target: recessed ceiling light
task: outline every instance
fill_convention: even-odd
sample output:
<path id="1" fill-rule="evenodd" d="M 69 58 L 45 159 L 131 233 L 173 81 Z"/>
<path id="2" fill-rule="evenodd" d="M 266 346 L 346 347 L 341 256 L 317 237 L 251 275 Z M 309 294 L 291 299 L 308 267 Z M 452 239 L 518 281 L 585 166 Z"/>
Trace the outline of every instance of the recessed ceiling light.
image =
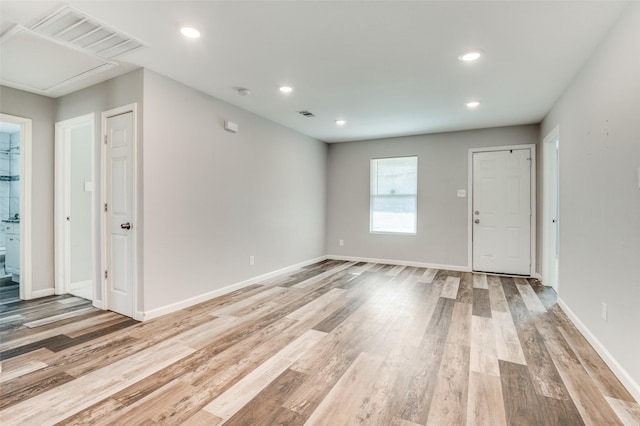
<path id="1" fill-rule="evenodd" d="M 473 101 L 466 103 L 466 105 L 469 108 L 475 108 L 479 106 L 480 104 L 480 102 L 478 101 Z"/>
<path id="2" fill-rule="evenodd" d="M 184 37 L 195 39 L 200 37 L 200 32 L 194 28 L 190 27 L 184 27 L 180 29 L 180 31 Z"/>
<path id="3" fill-rule="evenodd" d="M 346 124 L 346 120 L 342 119 L 337 119 L 339 120 L 335 120 L 336 125 L 341 126 L 345 125 Z"/>
<path id="4" fill-rule="evenodd" d="M 482 55 L 482 51 L 478 50 L 475 50 L 471 51 L 465 52 L 458 56 L 458 60 L 465 62 L 471 62 L 475 61 L 481 57 Z"/>
<path id="5" fill-rule="evenodd" d="M 289 93 L 293 91 L 293 88 L 289 86 L 283 86 L 279 87 L 279 90 L 284 93 Z"/>

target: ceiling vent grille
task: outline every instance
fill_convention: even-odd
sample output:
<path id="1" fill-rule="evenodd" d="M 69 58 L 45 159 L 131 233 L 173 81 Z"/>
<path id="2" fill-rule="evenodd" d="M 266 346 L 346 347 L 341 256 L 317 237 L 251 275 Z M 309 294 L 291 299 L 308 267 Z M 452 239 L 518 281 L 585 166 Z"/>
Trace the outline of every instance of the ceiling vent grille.
<path id="1" fill-rule="evenodd" d="M 20 26 L 15 26 L 0 37 L 0 46 L 2 53 L 2 61 L 0 61 L 0 82 L 8 86 L 41 94 L 48 95 L 53 91 L 68 84 L 117 66 L 115 62 L 90 54 L 85 51 L 54 40 L 50 38 Z"/>
<path id="2" fill-rule="evenodd" d="M 305 110 L 301 110 L 303 111 L 298 111 L 299 114 L 303 116 L 308 118 L 315 117 L 315 114 L 311 113 L 312 112 Z"/>
<path id="3" fill-rule="evenodd" d="M 67 6 L 39 21 L 31 27 L 32 30 L 60 42 L 79 48 L 106 59 L 113 59 L 134 51 L 146 46 L 146 44 L 106 25 L 73 8 Z"/>

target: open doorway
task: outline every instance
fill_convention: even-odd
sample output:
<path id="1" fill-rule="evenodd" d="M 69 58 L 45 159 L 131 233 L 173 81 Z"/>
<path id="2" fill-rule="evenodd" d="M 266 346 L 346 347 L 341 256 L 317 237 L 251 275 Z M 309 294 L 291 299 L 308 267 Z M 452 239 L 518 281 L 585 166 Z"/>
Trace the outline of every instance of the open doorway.
<path id="1" fill-rule="evenodd" d="M 4 114 L 0 114 L 0 288 L 3 300 L 12 298 L 25 300 L 33 297 L 31 290 L 30 231 L 30 211 L 31 189 L 30 184 L 31 156 L 31 137 L 32 123 L 31 119 Z"/>
<path id="2" fill-rule="evenodd" d="M 543 283 L 553 288 L 558 292 L 559 250 L 559 208 L 558 204 L 559 182 L 559 128 L 555 127 L 543 140 L 543 226 L 542 267 Z"/>
<path id="3" fill-rule="evenodd" d="M 55 254 L 56 270 L 55 289 L 57 295 L 67 293 L 90 300 L 94 300 L 95 259 L 94 170 L 95 114 L 90 114 L 56 123 L 55 148 L 55 243 L 56 247 Z"/>

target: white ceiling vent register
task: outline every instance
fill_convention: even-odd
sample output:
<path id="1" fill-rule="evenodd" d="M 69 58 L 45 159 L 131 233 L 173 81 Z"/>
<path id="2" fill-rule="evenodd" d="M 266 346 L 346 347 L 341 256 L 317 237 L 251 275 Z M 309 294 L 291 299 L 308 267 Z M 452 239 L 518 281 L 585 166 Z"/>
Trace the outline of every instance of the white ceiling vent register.
<path id="1" fill-rule="evenodd" d="M 70 7 L 65 7 L 39 21 L 30 28 L 17 25 L 0 37 L 0 53 L 2 57 L 0 64 L 0 82 L 4 85 L 45 95 L 55 95 L 60 88 L 115 67 L 119 64 L 110 60 L 146 46 L 146 44 L 99 22 Z"/>
<path id="2" fill-rule="evenodd" d="M 32 30 L 63 43 L 71 45 L 107 59 L 113 59 L 144 47 L 146 44 L 120 31 L 114 29 L 77 10 L 67 6 L 57 11 L 51 15 L 39 21 L 31 27 Z"/>

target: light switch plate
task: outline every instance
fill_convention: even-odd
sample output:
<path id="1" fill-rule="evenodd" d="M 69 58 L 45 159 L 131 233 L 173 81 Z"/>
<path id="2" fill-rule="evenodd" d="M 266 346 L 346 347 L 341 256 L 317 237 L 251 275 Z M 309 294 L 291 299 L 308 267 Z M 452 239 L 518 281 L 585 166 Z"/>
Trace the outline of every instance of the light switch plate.
<path id="1" fill-rule="evenodd" d="M 457 196 L 461 198 L 467 197 L 466 196 L 466 190 L 464 189 L 459 189 L 457 192 Z"/>
<path id="2" fill-rule="evenodd" d="M 238 132 L 239 127 L 238 124 L 230 121 L 224 121 L 224 129 L 229 132 L 235 133 Z"/>

